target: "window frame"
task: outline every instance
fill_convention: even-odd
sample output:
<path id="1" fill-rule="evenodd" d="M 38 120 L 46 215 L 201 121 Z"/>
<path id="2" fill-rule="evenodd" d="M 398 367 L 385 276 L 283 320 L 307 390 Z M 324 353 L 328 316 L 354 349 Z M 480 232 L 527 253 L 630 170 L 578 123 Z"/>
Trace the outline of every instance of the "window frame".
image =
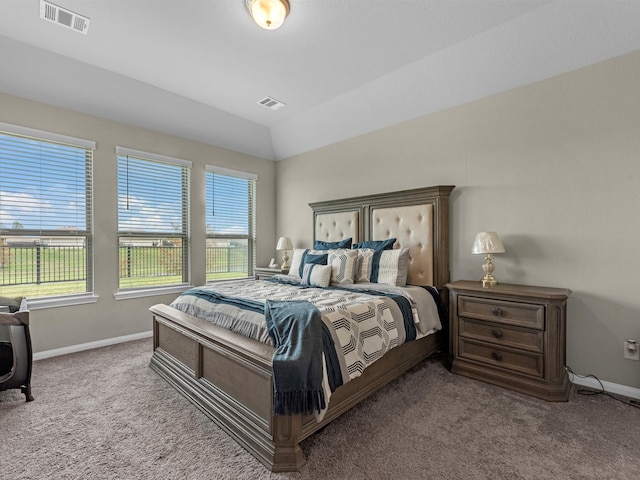
<path id="1" fill-rule="evenodd" d="M 0 122 L 0 132 L 9 136 L 19 137 L 41 143 L 62 145 L 84 151 L 84 159 L 85 203 L 84 208 L 85 222 L 84 229 L 73 230 L 74 236 L 83 237 L 85 250 L 84 258 L 85 266 L 85 288 L 84 292 L 64 293 L 28 298 L 29 308 L 34 309 L 90 303 L 96 302 L 98 298 L 95 294 L 94 275 L 94 213 L 93 209 L 94 201 L 93 176 L 94 172 L 94 153 L 97 142 L 32 128 Z M 37 237 L 70 237 L 70 231 L 62 229 L 27 228 L 29 229 L 1 229 L 16 237 L 24 236 Z"/>
<path id="2" fill-rule="evenodd" d="M 209 248 L 206 246 L 208 239 L 221 239 L 234 240 L 238 239 L 247 241 L 247 277 L 233 277 L 233 279 L 253 277 L 255 271 L 257 235 L 256 220 L 257 198 L 257 189 L 258 175 L 248 172 L 230 169 L 209 164 L 208 163 L 205 167 L 205 248 Z M 247 234 L 221 234 L 209 233 L 207 227 L 207 219 L 208 215 L 207 210 L 212 207 L 210 200 L 209 183 L 210 179 L 209 175 L 217 175 L 247 180 L 250 198 L 247 201 L 248 212 L 247 225 Z M 209 284 L 225 280 L 224 278 L 214 279 L 209 279 L 206 271 L 205 272 L 206 283 Z M 207 260 L 205 262 L 205 271 L 209 267 L 207 263 L 209 256 L 205 255 Z"/>
<path id="3" fill-rule="evenodd" d="M 157 295 L 167 293 L 179 293 L 189 287 L 191 272 L 191 175 L 192 161 L 124 147 L 116 146 L 116 152 L 117 172 L 116 176 L 118 201 L 117 206 L 117 232 L 116 237 L 118 253 L 118 268 L 117 289 L 113 297 L 117 300 Z M 176 167 L 181 169 L 181 217 L 182 233 L 160 232 L 156 231 L 148 233 L 137 231 L 120 229 L 120 194 L 119 187 L 120 179 L 120 157 L 127 157 L 142 161 L 152 162 Z M 121 238 L 157 239 L 160 235 L 165 238 L 181 238 L 182 257 L 181 261 L 182 269 L 182 282 L 152 285 L 144 285 L 137 287 L 121 287 L 120 264 L 120 258 Z"/>

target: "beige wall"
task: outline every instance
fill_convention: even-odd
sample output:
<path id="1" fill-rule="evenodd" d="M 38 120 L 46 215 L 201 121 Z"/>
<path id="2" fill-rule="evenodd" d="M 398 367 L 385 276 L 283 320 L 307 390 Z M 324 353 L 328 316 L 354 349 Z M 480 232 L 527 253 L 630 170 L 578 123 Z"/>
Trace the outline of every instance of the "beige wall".
<path id="1" fill-rule="evenodd" d="M 274 178 L 275 166 L 273 162 L 172 136 L 61 109 L 7 95 L 0 94 L 0 122 L 4 122 L 95 141 L 97 145 L 94 155 L 95 219 L 95 290 L 99 298 L 95 304 L 35 310 L 31 312 L 31 333 L 35 352 L 43 351 L 143 332 L 151 330 L 151 316 L 147 309 L 153 304 L 170 302 L 176 295 L 168 295 L 116 301 L 113 296 L 117 287 L 117 165 L 115 153 L 116 145 L 192 161 L 192 284 L 203 284 L 205 280 L 205 224 L 204 220 L 205 186 L 204 177 L 205 163 L 258 174 L 257 193 L 257 263 L 265 266 L 274 254 L 275 236 L 275 207 Z"/>
<path id="2" fill-rule="evenodd" d="M 600 64 L 336 144 L 277 163 L 277 234 L 291 236 L 296 246 L 309 246 L 312 239 L 312 217 L 308 202 L 442 184 L 452 184 L 451 267 L 451 279 L 480 279 L 482 259 L 469 253 L 476 232 L 496 229 L 503 240 L 508 253 L 496 257 L 496 276 L 501 282 L 564 287 L 573 290 L 569 303 L 567 364 L 577 373 L 597 375 L 600 379 L 640 389 L 640 362 L 623 359 L 623 341 L 628 337 L 640 340 L 640 299 L 638 278 L 640 263 L 640 222 L 635 211 L 640 205 L 640 51 Z"/>

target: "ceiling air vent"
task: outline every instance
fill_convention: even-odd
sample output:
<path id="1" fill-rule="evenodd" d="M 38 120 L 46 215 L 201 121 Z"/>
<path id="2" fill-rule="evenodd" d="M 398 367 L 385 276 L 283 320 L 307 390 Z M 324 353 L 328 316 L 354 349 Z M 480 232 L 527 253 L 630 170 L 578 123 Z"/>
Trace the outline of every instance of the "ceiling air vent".
<path id="1" fill-rule="evenodd" d="M 271 97 L 265 97 L 265 98 L 257 102 L 259 104 L 271 110 L 277 110 L 281 108 L 286 106 L 286 104 L 282 102 Z"/>
<path id="2" fill-rule="evenodd" d="M 40 0 L 40 18 L 50 21 L 79 32 L 86 35 L 89 27 L 90 19 L 44 0 Z"/>

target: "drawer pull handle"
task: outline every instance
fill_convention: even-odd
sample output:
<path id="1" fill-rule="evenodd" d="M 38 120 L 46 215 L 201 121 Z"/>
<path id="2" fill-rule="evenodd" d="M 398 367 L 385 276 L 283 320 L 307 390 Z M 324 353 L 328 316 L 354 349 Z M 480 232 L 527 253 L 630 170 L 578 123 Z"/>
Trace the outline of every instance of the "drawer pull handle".
<path id="1" fill-rule="evenodd" d="M 503 358 L 501 353 L 499 352 L 492 352 L 491 356 L 492 356 L 494 360 L 499 361 L 503 360 L 501 359 Z"/>
<path id="2" fill-rule="evenodd" d="M 494 306 L 491 310 L 492 314 L 496 316 L 500 316 L 502 313 L 501 309 L 498 307 Z"/>
<path id="3" fill-rule="evenodd" d="M 497 339 L 499 339 L 503 337 L 503 332 L 497 329 L 493 329 L 495 330 L 492 330 L 492 335 Z"/>

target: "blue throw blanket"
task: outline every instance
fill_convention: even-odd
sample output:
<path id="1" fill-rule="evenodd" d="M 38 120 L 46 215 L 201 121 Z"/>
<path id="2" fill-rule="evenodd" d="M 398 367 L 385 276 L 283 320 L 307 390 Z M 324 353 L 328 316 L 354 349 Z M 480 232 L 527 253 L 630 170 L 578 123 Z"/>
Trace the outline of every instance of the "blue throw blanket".
<path id="1" fill-rule="evenodd" d="M 319 311 L 311 303 L 304 301 L 275 301 L 267 300 L 265 307 L 265 318 L 269 333 L 274 341 L 276 348 L 273 358 L 274 402 L 274 411 L 275 415 L 304 414 L 321 411 L 326 408 L 324 391 L 322 385 L 322 351 L 323 339 L 322 322 Z"/>

